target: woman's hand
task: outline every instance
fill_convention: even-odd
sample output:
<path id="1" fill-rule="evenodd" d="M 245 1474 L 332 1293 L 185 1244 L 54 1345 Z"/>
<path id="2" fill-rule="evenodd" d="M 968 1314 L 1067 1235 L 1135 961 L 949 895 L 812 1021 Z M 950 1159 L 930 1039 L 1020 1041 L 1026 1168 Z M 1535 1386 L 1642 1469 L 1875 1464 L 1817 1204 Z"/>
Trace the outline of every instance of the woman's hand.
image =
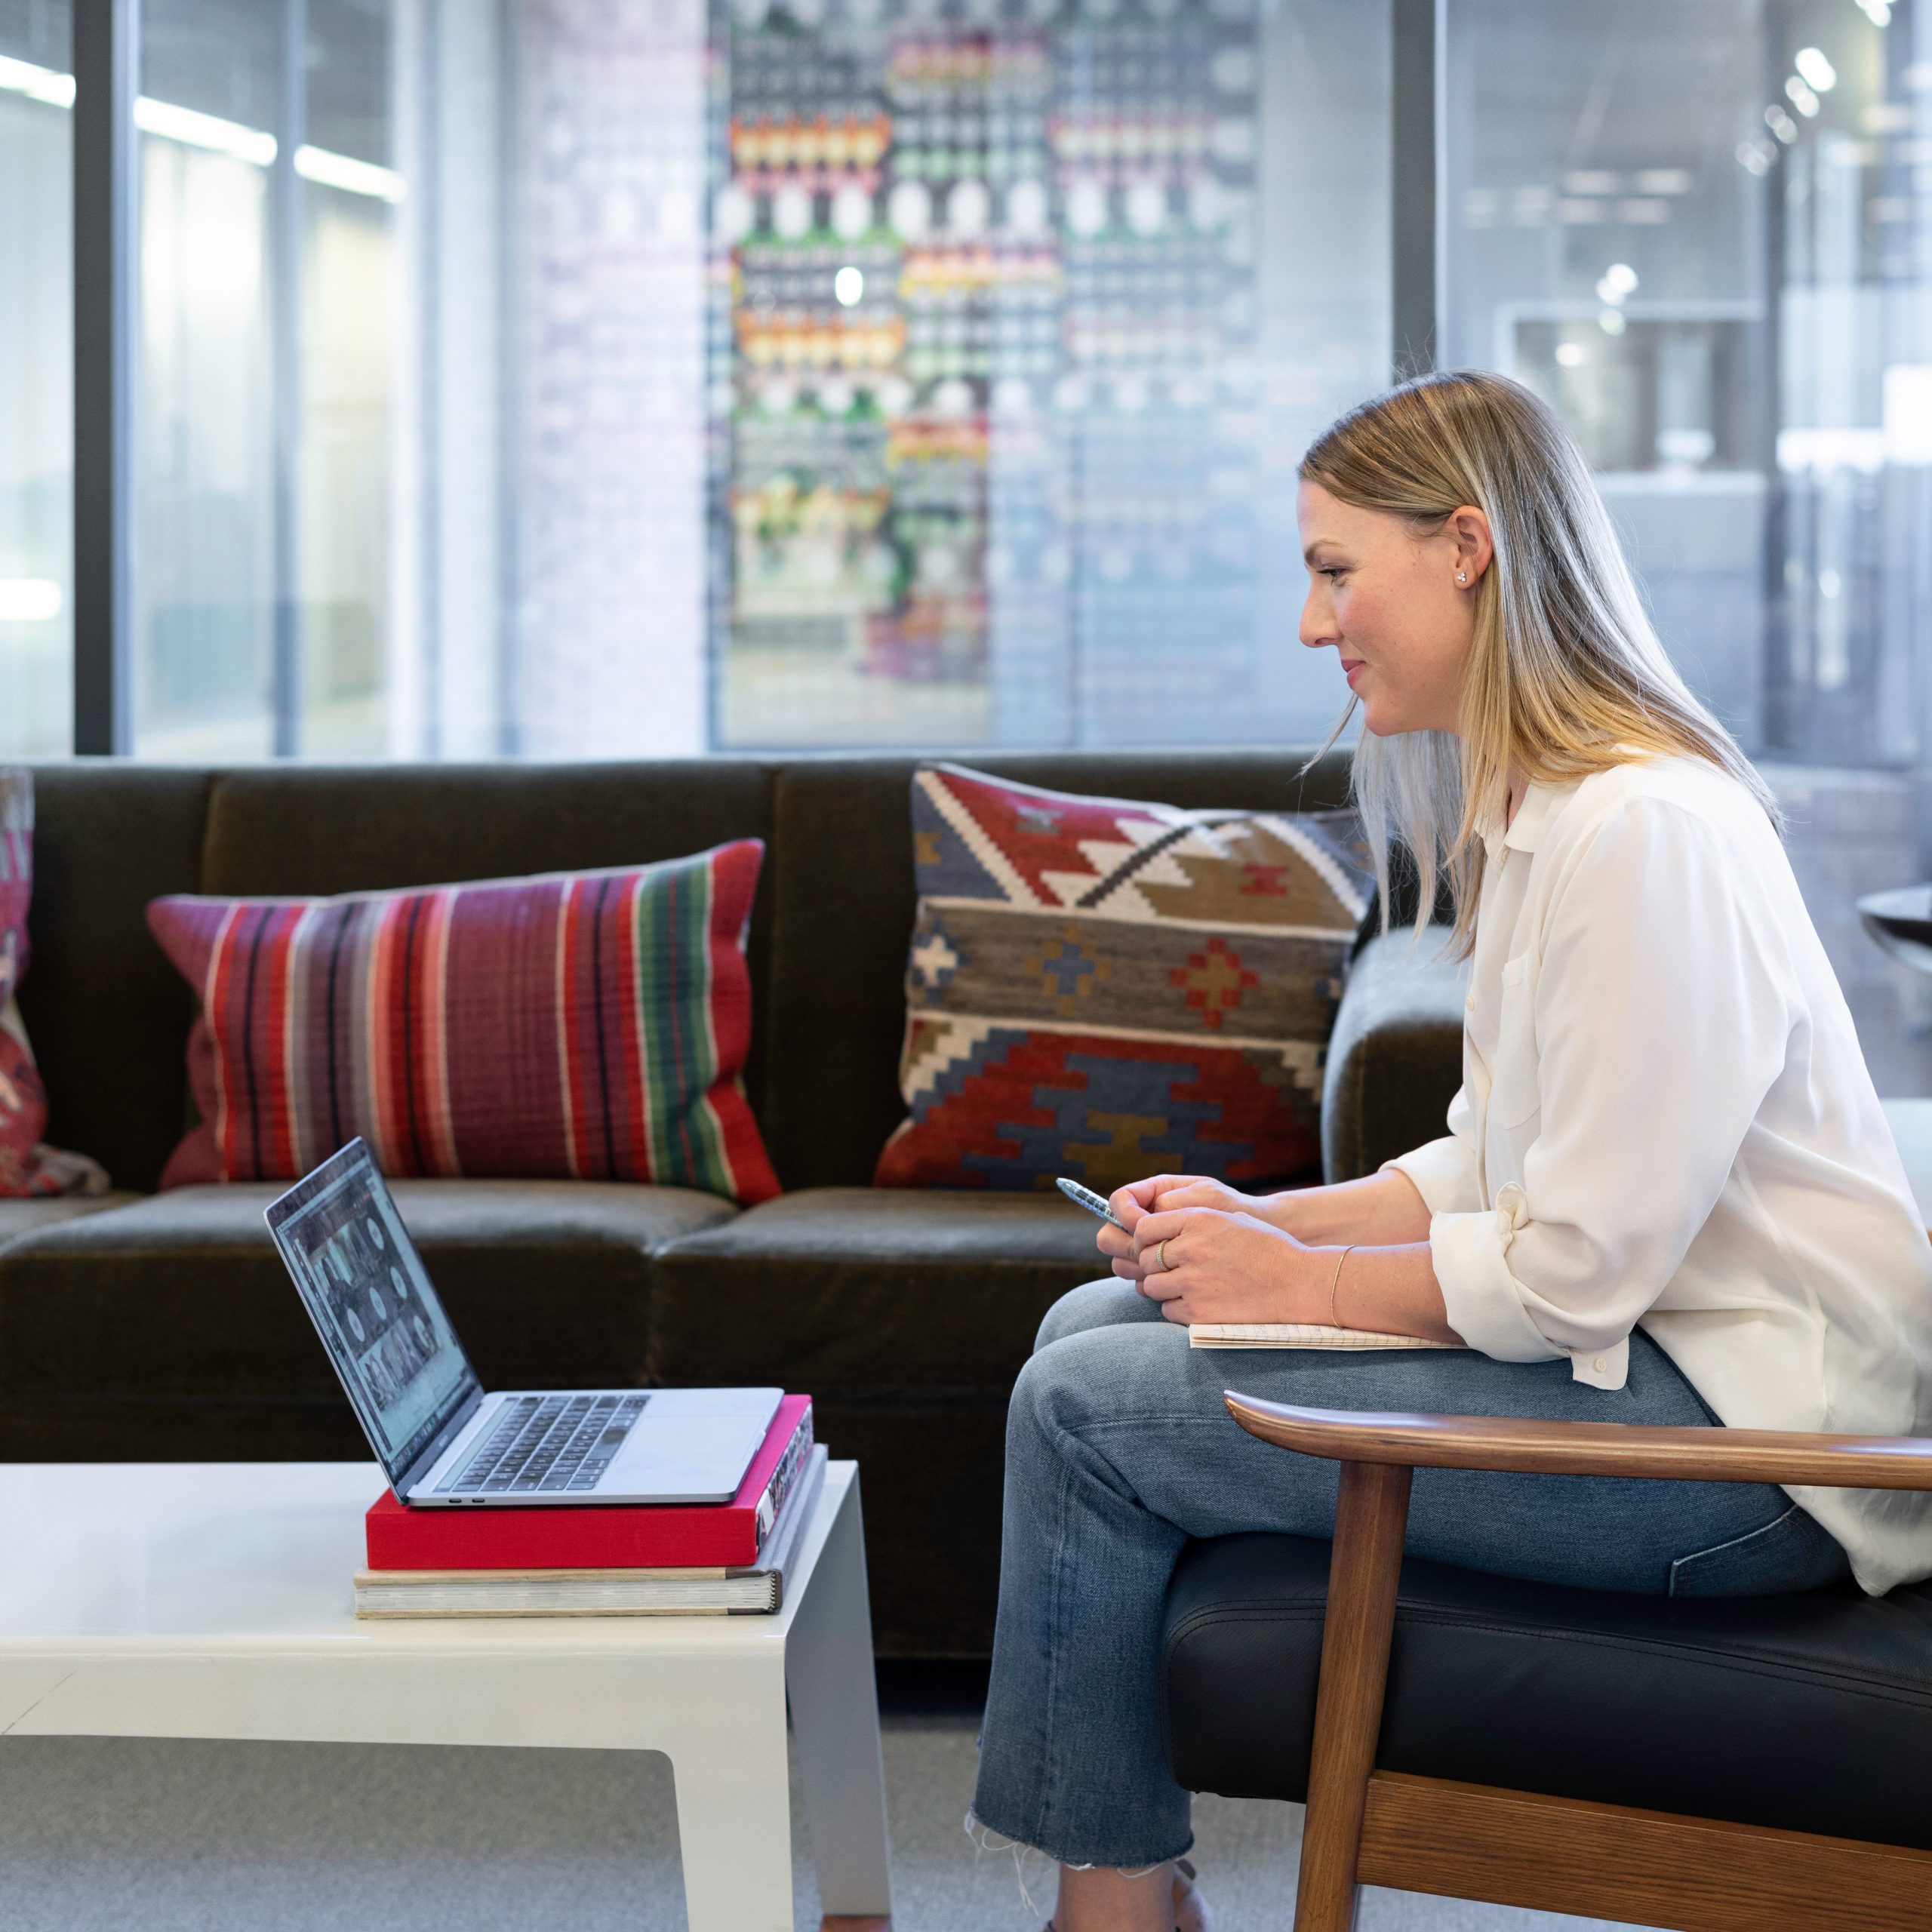
<path id="1" fill-rule="evenodd" d="M 1191 1206 L 1143 1214 L 1134 1225 L 1131 1254 L 1116 1260 L 1115 1272 L 1137 1281 L 1141 1294 L 1159 1302 L 1165 1318 L 1183 1325 L 1196 1322 L 1293 1322 L 1323 1318 L 1312 1306 L 1315 1288 L 1307 1247 L 1293 1236 L 1250 1213 Z M 1116 1243 L 1128 1244 L 1128 1238 L 1107 1229 Z"/>
<path id="2" fill-rule="evenodd" d="M 1244 1195 L 1219 1180 L 1204 1176 L 1163 1174 L 1131 1183 L 1116 1191 L 1109 1203 L 1115 1214 L 1131 1228 L 1143 1214 L 1191 1207 L 1206 1207 L 1229 1213 L 1254 1213 L 1264 1204 L 1257 1198 Z M 1123 1211 L 1124 1204 L 1135 1211 L 1131 1214 Z"/>
<path id="3" fill-rule="evenodd" d="M 1108 1203 L 1113 1214 L 1131 1231 L 1149 1215 L 1190 1208 L 1208 1208 L 1226 1214 L 1255 1215 L 1265 1203 L 1241 1194 L 1217 1180 L 1202 1176 L 1163 1174 L 1127 1185 L 1115 1191 Z M 1103 1224 L 1097 1244 L 1109 1256 L 1117 1277 L 1139 1284 L 1148 1271 L 1139 1262 L 1131 1238 Z"/>
<path id="4" fill-rule="evenodd" d="M 1251 1217 L 1287 1233 L 1306 1245 L 1392 1241 L 1426 1237 L 1429 1215 L 1407 1176 L 1394 1170 L 1363 1180 L 1328 1186 L 1313 1185 L 1260 1195 L 1244 1195 L 1217 1179 L 1198 1175 L 1162 1174 L 1117 1189 L 1109 1201 L 1113 1212 L 1131 1230 L 1145 1214 L 1197 1207 Z"/>
<path id="5" fill-rule="evenodd" d="M 1104 1222 L 1097 1232 L 1097 1245 L 1109 1259 L 1113 1273 L 1122 1279 L 1138 1283 L 1142 1272 L 1134 1257 L 1134 1244 L 1131 1235 Z M 1137 1201 L 1132 1189 L 1122 1188 L 1109 1198 L 1109 1211 L 1130 1230 L 1149 1211 Z"/>

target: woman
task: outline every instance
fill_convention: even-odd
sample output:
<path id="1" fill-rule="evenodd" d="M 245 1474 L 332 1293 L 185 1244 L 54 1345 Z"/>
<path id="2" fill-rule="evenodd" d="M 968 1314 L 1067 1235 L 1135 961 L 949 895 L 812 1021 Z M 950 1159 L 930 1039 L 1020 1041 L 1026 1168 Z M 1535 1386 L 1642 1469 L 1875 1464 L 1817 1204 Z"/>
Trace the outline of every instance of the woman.
<path id="1" fill-rule="evenodd" d="M 1775 802 L 1733 740 L 1683 685 L 1659 646 L 1579 451 L 1543 404 L 1499 377 L 1426 377 L 1362 406 L 1327 431 L 1302 463 L 1298 513 L 1311 581 L 1300 640 L 1339 653 L 1365 725 L 1353 773 L 1388 911 L 1386 841 L 1392 832 L 1418 857 L 1425 908 L 1445 866 L 1457 909 L 1454 946 L 1471 961 L 1463 1081 L 1444 1136 L 1356 1181 L 1254 1198 L 1201 1177 L 1161 1175 L 1120 1190 L 1099 1241 L 1115 1277 L 1073 1291 L 1049 1312 L 1010 1411 L 1001 1604 L 974 1813 L 978 1825 L 1060 1863 L 1054 1932 L 1197 1932 L 1208 1920 L 1188 1867 L 1189 1801 L 1162 1762 L 1153 1695 L 1163 1592 L 1185 1540 L 1254 1530 L 1331 1533 L 1335 1467 L 1259 1443 L 1224 1414 L 1229 1357 L 1188 1349 L 1189 1321 L 1315 1321 L 1464 1343 L 1459 1352 L 1255 1352 L 1240 1358 L 1239 1386 L 1258 1396 L 1322 1407 L 1900 1434 L 1932 1427 L 1932 1256 L 1842 998 L 1784 857 Z M 1437 1561 L 1555 1583 L 1663 1595 L 1745 1595 L 1808 1589 L 1851 1574 L 1872 1592 L 1932 1573 L 1927 1499 L 1896 1494 L 1429 1471 L 1416 1475 L 1407 1547 Z"/>

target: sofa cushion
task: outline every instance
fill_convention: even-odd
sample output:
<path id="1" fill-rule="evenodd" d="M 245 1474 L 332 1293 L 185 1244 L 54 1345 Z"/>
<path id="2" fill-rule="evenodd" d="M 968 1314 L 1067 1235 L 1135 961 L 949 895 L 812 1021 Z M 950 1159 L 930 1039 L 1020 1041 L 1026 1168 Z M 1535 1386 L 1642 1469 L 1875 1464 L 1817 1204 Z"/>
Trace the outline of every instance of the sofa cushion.
<path id="1" fill-rule="evenodd" d="M 803 1191 L 757 1206 L 728 1223 L 671 1243 L 657 1257 L 648 1359 L 652 1380 L 673 1384 L 774 1382 L 826 1398 L 842 1391 L 884 1400 L 908 1390 L 995 1392 L 1002 1401 L 1029 1351 L 1039 1320 L 1059 1294 L 1108 1270 L 1095 1245 L 1095 1223 L 1058 1196 L 837 1188 Z"/>
<path id="2" fill-rule="evenodd" d="M 1683 1600 L 1619 1595 L 1512 1581 L 1411 1559 L 1403 1569 L 1377 1766 L 1393 1771 L 1932 1850 L 1932 1803 L 1923 1770 L 1932 1754 L 1932 1586 L 1906 1586 L 1873 1600 L 1851 1585 L 1786 1597 Z M 1300 1801 L 1304 1798 L 1330 1555 L 1327 1542 L 1251 1534 L 1192 1545 L 1183 1555 L 1168 1595 L 1161 1697 L 1174 1776 L 1190 1789 Z"/>
<path id="3" fill-rule="evenodd" d="M 129 1192 L 111 1192 L 96 1195 L 69 1195 L 21 1198 L 0 1198 L 0 1247 L 47 1226 L 129 1205 L 141 1198 Z"/>
<path id="4" fill-rule="evenodd" d="M 903 1029 L 905 951 L 915 917 L 912 832 L 906 804 L 915 757 L 794 758 L 778 771 L 771 864 L 774 934 L 764 1094 L 758 1115 L 775 1168 L 788 1189 L 863 1184 L 871 1178 L 881 1147 L 905 1116 L 896 1072 Z M 1185 810 L 1212 808 L 1229 803 L 1287 812 L 1333 808 L 1346 803 L 1349 753 L 1333 751 L 1303 779 L 1307 751 L 973 754 L 971 762 L 985 772 L 1028 784 L 1090 795 L 1158 798 Z"/>
<path id="5" fill-rule="evenodd" d="M 204 1402 L 340 1401 L 335 1376 L 265 1229 L 262 1211 L 282 1189 L 258 1183 L 181 1189 L 102 1214 L 36 1228 L 0 1249 L 0 1395 L 19 1401 L 143 1398 Z M 650 1251 L 668 1240 L 728 1220 L 735 1211 L 724 1201 L 691 1190 L 599 1183 L 413 1180 L 394 1186 L 399 1209 L 479 1374 L 489 1386 L 584 1386 L 638 1380 L 644 1365 Z"/>

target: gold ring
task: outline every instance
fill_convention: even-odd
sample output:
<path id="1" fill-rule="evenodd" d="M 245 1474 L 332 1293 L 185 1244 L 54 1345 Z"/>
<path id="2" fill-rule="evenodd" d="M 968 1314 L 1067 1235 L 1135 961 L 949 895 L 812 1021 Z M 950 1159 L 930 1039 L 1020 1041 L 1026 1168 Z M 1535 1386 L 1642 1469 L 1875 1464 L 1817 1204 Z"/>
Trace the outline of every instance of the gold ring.
<path id="1" fill-rule="evenodd" d="M 1165 1257 L 1165 1250 L 1168 1241 L 1164 1239 L 1157 1244 L 1157 1256 L 1160 1272 L 1168 1272 L 1169 1266 Z"/>

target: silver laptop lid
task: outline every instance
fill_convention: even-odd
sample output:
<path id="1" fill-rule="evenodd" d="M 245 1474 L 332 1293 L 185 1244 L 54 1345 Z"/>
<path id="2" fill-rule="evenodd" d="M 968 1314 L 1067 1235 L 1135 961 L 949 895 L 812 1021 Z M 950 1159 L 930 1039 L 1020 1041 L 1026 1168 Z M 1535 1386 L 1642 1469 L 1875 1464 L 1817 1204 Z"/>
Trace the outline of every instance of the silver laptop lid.
<path id="1" fill-rule="evenodd" d="M 403 1496 L 481 1399 L 483 1393 L 364 1141 L 355 1138 L 266 1209 L 266 1222 L 368 1439 L 398 1496 Z"/>

